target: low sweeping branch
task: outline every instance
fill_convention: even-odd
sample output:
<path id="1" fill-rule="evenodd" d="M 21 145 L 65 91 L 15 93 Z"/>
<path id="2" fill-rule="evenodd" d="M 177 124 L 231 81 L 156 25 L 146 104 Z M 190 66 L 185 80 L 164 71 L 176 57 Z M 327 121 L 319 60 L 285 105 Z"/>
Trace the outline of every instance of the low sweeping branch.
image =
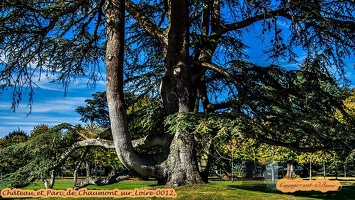
<path id="1" fill-rule="evenodd" d="M 117 174 L 105 178 L 97 177 L 91 177 L 91 176 L 84 179 L 79 183 L 74 185 L 74 189 L 77 190 L 81 188 L 83 188 L 89 185 L 95 185 L 99 186 L 103 185 L 107 185 L 119 182 L 127 179 L 131 177 L 128 175 L 122 175 L 118 173 Z"/>
<path id="2" fill-rule="evenodd" d="M 48 169 L 48 171 L 55 169 L 62 165 L 65 161 L 75 150 L 86 147 L 103 147 L 109 149 L 115 149 L 113 141 L 109 140 L 101 139 L 97 138 L 87 138 L 86 136 L 85 140 L 80 141 L 76 142 L 63 152 L 60 157 L 55 164 L 55 165 Z M 134 140 L 132 140 L 132 143 L 133 147 L 138 148 L 136 147 L 144 148 L 156 146 L 165 146 L 169 144 L 170 144 L 171 139 L 171 135 L 149 135 L 142 138 Z"/>

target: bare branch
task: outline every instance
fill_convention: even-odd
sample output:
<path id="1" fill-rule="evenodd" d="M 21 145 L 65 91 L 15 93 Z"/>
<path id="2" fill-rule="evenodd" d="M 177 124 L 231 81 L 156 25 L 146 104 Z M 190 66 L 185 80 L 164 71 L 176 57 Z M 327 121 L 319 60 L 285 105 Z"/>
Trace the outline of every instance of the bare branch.
<path id="1" fill-rule="evenodd" d="M 225 102 L 216 104 L 210 104 L 208 105 L 208 109 L 215 111 L 218 110 L 223 109 L 236 107 L 235 106 L 234 104 L 236 103 L 233 101 L 227 101 L 229 102 Z"/>
<path id="2" fill-rule="evenodd" d="M 77 135 L 78 134 L 85 139 L 90 139 L 88 137 L 83 134 L 79 131 L 76 130 Z"/>
<path id="3" fill-rule="evenodd" d="M 57 161 L 55 165 L 48 169 L 48 171 L 50 171 L 57 168 L 62 165 L 65 161 L 75 150 L 86 147 L 103 147 L 109 149 L 114 149 L 114 142 L 109 140 L 99 139 L 95 139 L 89 138 L 82 134 L 78 132 L 76 133 L 80 134 L 83 138 L 84 136 L 85 140 L 79 141 L 75 143 L 63 152 L 60 157 Z M 155 146 L 165 146 L 170 144 L 171 139 L 172 135 L 155 135 L 153 136 L 147 136 L 143 138 L 135 140 L 132 140 L 133 147 L 143 147 L 143 148 Z"/>
<path id="4" fill-rule="evenodd" d="M 75 190 L 77 190 L 81 188 L 83 188 L 89 185 L 96 185 L 98 186 L 107 185 L 119 182 L 123 180 L 129 179 L 131 177 L 128 175 L 122 175 L 118 173 L 117 174 L 105 178 L 95 177 L 88 177 L 82 180 L 79 184 L 75 184 L 74 187 Z"/>
<path id="5" fill-rule="evenodd" d="M 135 148 L 139 147 L 144 148 L 155 146 L 165 146 L 170 144 L 172 137 L 171 135 L 167 134 L 163 135 L 149 135 L 143 138 L 134 140 L 132 142 L 133 147 Z"/>
<path id="6" fill-rule="evenodd" d="M 62 153 L 62 154 L 58 160 L 55 165 L 48 169 L 48 171 L 55 169 L 62 165 L 69 156 L 76 150 L 80 148 L 91 146 L 98 146 L 110 149 L 114 148 L 114 144 L 113 141 L 100 139 L 91 139 L 89 138 L 82 141 L 79 141 L 75 143 L 70 147 Z"/>
<path id="7" fill-rule="evenodd" d="M 203 36 L 207 36 L 209 31 L 209 30 L 208 26 L 209 28 L 210 16 L 210 9 L 211 9 L 209 4 L 205 1 L 203 3 L 202 20 L 202 24 L 201 33 Z"/>
<path id="8" fill-rule="evenodd" d="M 320 150 L 325 150 L 330 148 L 325 146 L 319 147 L 301 147 L 296 143 L 289 143 L 273 140 L 263 136 L 258 136 L 258 139 L 263 142 L 270 145 L 279 146 L 285 147 L 290 149 L 293 150 L 300 152 L 316 152 Z"/>
<path id="9" fill-rule="evenodd" d="M 267 13 L 254 16 L 241 21 L 225 25 L 221 28 L 220 35 L 227 33 L 227 32 L 235 30 L 244 28 L 253 24 L 258 21 L 270 18 L 277 16 L 281 16 L 286 18 L 291 19 L 291 16 L 288 14 L 287 13 L 285 9 L 278 9 L 280 10 L 276 10 L 268 12 Z"/>
<path id="10" fill-rule="evenodd" d="M 220 18 L 220 1 L 218 0 L 214 0 L 210 3 L 212 3 L 212 13 L 211 18 L 212 16 L 211 23 L 212 23 L 211 26 L 212 32 L 217 32 L 218 28 L 219 30 Z"/>
<path id="11" fill-rule="evenodd" d="M 210 69 L 219 73 L 230 80 L 231 81 L 232 81 L 234 85 L 238 88 L 239 87 L 239 83 L 226 71 L 222 69 L 216 65 L 206 62 L 191 61 L 193 64 L 198 65 L 204 67 L 208 69 Z"/>
<path id="12" fill-rule="evenodd" d="M 61 17 L 69 13 L 73 13 L 76 12 L 79 7 L 82 6 L 83 2 L 84 3 L 86 2 L 83 0 L 79 1 L 77 1 L 73 6 L 66 8 L 68 9 L 57 10 L 55 9 L 55 5 L 53 10 L 50 10 L 50 12 L 54 13 L 53 17 L 51 18 L 49 23 L 48 26 L 44 27 L 44 31 L 41 33 L 44 33 L 44 35 L 48 34 L 55 26 L 57 23 L 60 17 Z"/>
<path id="13" fill-rule="evenodd" d="M 166 32 L 161 29 L 149 19 L 139 7 L 134 3 L 130 0 L 128 0 L 124 3 L 126 3 L 126 9 L 135 19 L 149 34 L 159 42 L 163 49 L 164 49 L 168 46 L 167 45 L 168 40 Z"/>

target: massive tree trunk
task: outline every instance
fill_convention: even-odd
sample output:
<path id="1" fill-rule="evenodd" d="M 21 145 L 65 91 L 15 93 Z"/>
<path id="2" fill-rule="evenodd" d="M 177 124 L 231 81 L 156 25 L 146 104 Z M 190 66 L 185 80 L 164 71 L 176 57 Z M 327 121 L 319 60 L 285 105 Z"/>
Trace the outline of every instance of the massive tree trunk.
<path id="1" fill-rule="evenodd" d="M 168 36 L 168 45 L 165 65 L 166 75 L 163 80 L 163 86 L 170 86 L 163 91 L 171 91 L 167 94 L 162 94 L 166 113 L 170 114 L 178 112 L 177 117 L 182 117 L 182 113 L 193 111 L 193 103 L 191 99 L 190 100 L 192 82 L 191 77 L 191 68 L 189 60 L 189 27 L 188 4 L 188 0 L 170 0 L 170 28 Z M 168 160 L 168 185 L 177 185 L 194 184 L 202 182 L 197 166 L 195 146 L 194 136 L 185 128 L 181 127 L 176 131 L 170 147 L 170 152 Z M 177 100 L 172 103 L 169 95 L 174 93 Z"/>
<path id="2" fill-rule="evenodd" d="M 189 131 L 184 128 L 179 128 L 175 132 L 170 147 L 169 157 L 163 161 L 164 156 L 144 157 L 135 152 L 132 143 L 128 129 L 126 114 L 126 109 L 123 96 L 123 62 L 124 0 L 108 0 L 105 9 L 105 14 L 107 29 L 106 69 L 107 77 L 106 82 L 107 98 L 114 144 L 118 157 L 126 168 L 143 176 L 148 176 L 157 178 L 160 183 L 166 183 L 170 185 L 180 185 L 200 183 L 201 179 L 199 173 L 196 160 L 195 144 L 193 136 Z M 191 75 L 189 59 L 189 44 L 188 46 L 189 37 L 188 1 L 173 0 L 169 2 L 170 4 L 170 27 L 168 37 L 168 44 L 165 65 L 166 75 L 162 81 L 162 95 L 164 108 L 167 114 L 179 113 L 178 117 L 181 117 L 183 113 L 191 111 L 192 103 L 189 97 L 191 90 Z"/>
<path id="3" fill-rule="evenodd" d="M 159 177 L 154 166 L 147 165 L 144 159 L 139 156 L 134 150 L 128 128 L 126 113 L 126 107 L 124 102 L 123 89 L 123 70 L 124 38 L 124 0 L 108 0 L 105 7 L 106 33 L 107 37 L 106 56 L 106 92 L 113 139 L 115 148 L 118 156 L 123 165 L 128 169 L 144 176 L 148 176 Z"/>

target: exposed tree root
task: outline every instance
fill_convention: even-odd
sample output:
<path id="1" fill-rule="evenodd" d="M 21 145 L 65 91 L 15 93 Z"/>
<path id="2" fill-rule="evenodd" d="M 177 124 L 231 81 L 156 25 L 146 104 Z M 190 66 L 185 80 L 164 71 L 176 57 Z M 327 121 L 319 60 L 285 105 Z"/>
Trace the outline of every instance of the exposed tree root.
<path id="1" fill-rule="evenodd" d="M 103 185 L 107 185 L 119 182 L 126 179 L 130 178 L 130 175 L 122 175 L 121 173 L 117 173 L 117 174 L 105 178 L 97 177 L 88 177 L 84 179 L 79 183 L 74 185 L 74 189 L 77 190 L 81 188 L 87 187 L 89 185 L 95 185 L 99 186 Z"/>

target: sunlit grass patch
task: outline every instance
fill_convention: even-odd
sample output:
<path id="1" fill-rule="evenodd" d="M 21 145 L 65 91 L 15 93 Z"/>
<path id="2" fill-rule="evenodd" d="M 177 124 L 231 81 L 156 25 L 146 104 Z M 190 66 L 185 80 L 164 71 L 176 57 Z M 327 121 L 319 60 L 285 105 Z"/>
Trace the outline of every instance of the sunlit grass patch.
<path id="1" fill-rule="evenodd" d="M 324 193 L 315 191 L 307 192 L 283 193 L 277 190 L 271 190 L 267 182 L 258 180 L 259 181 L 211 181 L 210 183 L 197 185 L 188 185 L 176 188 L 177 199 L 182 200 L 203 200 L 207 199 L 216 200 L 238 199 L 245 200 L 267 200 L 272 199 L 283 200 L 287 200 L 336 199 L 354 199 L 354 194 L 355 186 L 354 181 L 350 181 L 342 182 L 343 186 L 342 190 L 335 192 L 330 192 Z M 156 186 L 157 182 L 153 180 L 146 181 L 138 180 L 126 180 L 115 184 L 104 186 L 89 186 L 87 190 L 109 190 L 118 189 L 122 190 L 145 189 L 151 189 L 153 190 L 166 187 L 167 186 Z M 73 179 L 64 179 L 62 180 L 57 180 L 54 189 L 59 189 L 63 190 L 73 187 Z M 36 182 L 23 189 L 43 189 L 43 185 L 42 182 Z M 96 198 L 65 198 L 65 200 L 83 200 L 94 199 Z M 137 199 L 172 199 L 170 198 L 160 198 L 155 197 L 151 198 L 134 198 Z M 101 200 L 111 199 L 113 198 L 98 198 Z M 59 200 L 64 198 L 50 198 Z M 119 198 L 122 199 L 131 199 L 129 198 Z"/>

